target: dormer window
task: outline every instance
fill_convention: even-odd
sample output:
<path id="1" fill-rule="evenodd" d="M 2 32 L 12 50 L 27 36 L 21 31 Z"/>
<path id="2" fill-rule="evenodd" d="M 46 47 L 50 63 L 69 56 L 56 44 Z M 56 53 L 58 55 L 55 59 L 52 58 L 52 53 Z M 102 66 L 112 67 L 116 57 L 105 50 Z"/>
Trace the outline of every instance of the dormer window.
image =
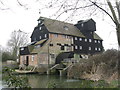
<path id="1" fill-rule="evenodd" d="M 23 51 L 25 49 L 23 47 L 19 50 Z"/>
<path id="2" fill-rule="evenodd" d="M 41 20 L 39 20 L 38 22 L 40 25 L 41 21 Z"/>
<path id="3" fill-rule="evenodd" d="M 68 30 L 68 27 L 66 26 L 62 27 L 66 30 Z"/>

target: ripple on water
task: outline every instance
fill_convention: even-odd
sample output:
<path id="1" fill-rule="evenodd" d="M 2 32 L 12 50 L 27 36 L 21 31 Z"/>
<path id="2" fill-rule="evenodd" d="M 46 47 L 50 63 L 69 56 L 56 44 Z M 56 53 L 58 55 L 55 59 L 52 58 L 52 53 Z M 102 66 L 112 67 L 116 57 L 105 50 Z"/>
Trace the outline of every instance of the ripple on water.
<path id="1" fill-rule="evenodd" d="M 81 80 L 69 79 L 65 81 L 68 82 L 76 82 Z"/>

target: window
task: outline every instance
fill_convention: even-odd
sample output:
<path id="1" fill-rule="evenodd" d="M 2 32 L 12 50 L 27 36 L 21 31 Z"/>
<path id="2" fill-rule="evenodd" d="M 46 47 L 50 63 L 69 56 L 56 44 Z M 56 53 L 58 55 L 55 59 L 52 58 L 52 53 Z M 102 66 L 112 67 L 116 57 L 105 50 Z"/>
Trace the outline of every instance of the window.
<path id="1" fill-rule="evenodd" d="M 38 23 L 41 23 L 41 20 L 39 20 Z"/>
<path id="2" fill-rule="evenodd" d="M 82 41 L 82 38 L 79 38 L 79 41 Z"/>
<path id="3" fill-rule="evenodd" d="M 90 40 L 89 38 L 89 42 L 92 42 L 91 38 Z"/>
<path id="4" fill-rule="evenodd" d="M 97 40 L 95 40 L 95 43 L 97 43 Z"/>
<path id="5" fill-rule="evenodd" d="M 97 48 L 94 49 L 97 51 Z"/>
<path id="6" fill-rule="evenodd" d="M 45 39 L 47 36 L 47 34 L 45 34 Z"/>
<path id="7" fill-rule="evenodd" d="M 68 27 L 66 26 L 62 27 L 66 30 L 68 30 Z"/>
<path id="8" fill-rule="evenodd" d="M 39 39 L 43 38 L 41 37 L 40 35 Z"/>
<path id="9" fill-rule="evenodd" d="M 53 46 L 53 44 L 50 44 L 50 46 Z"/>
<path id="10" fill-rule="evenodd" d="M 85 42 L 87 42 L 87 39 L 85 39 Z"/>
<path id="11" fill-rule="evenodd" d="M 82 27 L 85 25 L 82 23 L 81 26 Z"/>
<path id="12" fill-rule="evenodd" d="M 51 58 L 55 58 L 55 55 L 53 54 L 51 54 Z"/>
<path id="13" fill-rule="evenodd" d="M 42 45 L 37 45 L 33 47 L 36 49 L 42 47 L 40 46 Z"/>
<path id="14" fill-rule="evenodd" d="M 66 35 L 66 38 L 69 39 L 70 37 Z"/>
<path id="15" fill-rule="evenodd" d="M 66 36 L 64 35 L 61 36 L 64 38 L 66 38 Z"/>
<path id="16" fill-rule="evenodd" d="M 98 42 L 99 43 L 100 43 L 99 39 Z"/>
<path id="17" fill-rule="evenodd" d="M 91 50 L 91 47 L 89 47 L 89 50 Z"/>
<path id="18" fill-rule="evenodd" d="M 61 46 L 61 50 L 64 50 L 64 46 Z"/>
<path id="19" fill-rule="evenodd" d="M 79 49 L 82 50 L 82 46 L 79 46 Z"/>
<path id="20" fill-rule="evenodd" d="M 75 46 L 75 49 L 78 49 L 78 46 Z"/>
<path id="21" fill-rule="evenodd" d="M 100 51 L 101 51 L 101 48 L 97 49 Z"/>
<path id="22" fill-rule="evenodd" d="M 77 37 L 75 37 L 75 40 L 77 40 Z"/>
<path id="23" fill-rule="evenodd" d="M 19 50 L 23 51 L 25 49 L 23 47 Z"/>
<path id="24" fill-rule="evenodd" d="M 40 26 L 39 29 L 40 30 L 43 28 Z"/>
<path id="25" fill-rule="evenodd" d="M 34 61 L 34 55 L 32 55 L 32 61 Z"/>
<path id="26" fill-rule="evenodd" d="M 54 38 L 55 36 L 57 39 L 58 35 L 59 34 L 54 34 Z"/>
<path id="27" fill-rule="evenodd" d="M 36 41 L 36 37 L 35 36 L 34 41 Z"/>

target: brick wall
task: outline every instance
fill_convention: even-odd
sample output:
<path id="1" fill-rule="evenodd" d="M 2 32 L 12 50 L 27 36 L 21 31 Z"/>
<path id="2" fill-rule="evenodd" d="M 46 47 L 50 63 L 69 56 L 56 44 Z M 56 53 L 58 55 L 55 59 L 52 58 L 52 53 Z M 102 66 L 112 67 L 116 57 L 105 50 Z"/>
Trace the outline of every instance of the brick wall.
<path id="1" fill-rule="evenodd" d="M 28 65 L 34 66 L 38 64 L 38 59 L 36 58 L 38 58 L 37 54 L 32 54 L 34 55 L 21 55 L 20 58 L 20 65 L 26 64 L 27 56 L 28 58 Z"/>

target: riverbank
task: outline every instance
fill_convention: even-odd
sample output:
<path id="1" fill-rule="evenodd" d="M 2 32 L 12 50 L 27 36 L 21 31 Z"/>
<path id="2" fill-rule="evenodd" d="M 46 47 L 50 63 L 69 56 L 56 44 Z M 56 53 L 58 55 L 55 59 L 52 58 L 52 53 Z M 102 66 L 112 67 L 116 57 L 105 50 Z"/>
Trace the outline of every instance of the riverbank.
<path id="1" fill-rule="evenodd" d="M 105 81 L 108 83 L 110 83 L 114 81 L 116 81 L 117 83 L 118 79 L 119 78 L 120 78 L 118 74 L 119 70 L 118 72 L 119 69 L 117 68 L 119 68 L 118 61 L 120 57 L 120 51 L 114 50 L 108 50 L 100 54 L 95 54 L 97 55 L 92 56 L 88 59 L 83 59 L 78 63 L 74 64 L 71 68 L 69 68 L 67 75 L 70 78 L 78 79 L 82 79 L 96 81 L 104 80 Z"/>

